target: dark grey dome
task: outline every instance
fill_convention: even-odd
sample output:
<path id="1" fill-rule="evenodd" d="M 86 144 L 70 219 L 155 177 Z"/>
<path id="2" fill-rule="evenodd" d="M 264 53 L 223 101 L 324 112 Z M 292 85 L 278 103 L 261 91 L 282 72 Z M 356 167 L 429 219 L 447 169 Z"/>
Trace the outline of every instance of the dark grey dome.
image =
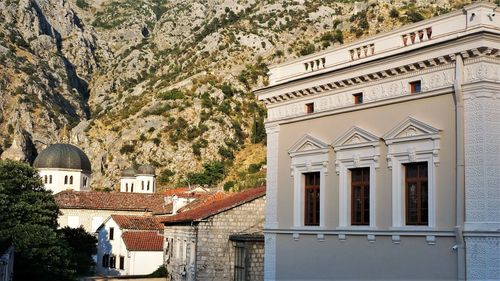
<path id="1" fill-rule="evenodd" d="M 53 168 L 74 169 L 86 171 L 91 173 L 91 164 L 89 159 L 85 153 L 82 150 L 75 146 L 70 144 L 58 143 L 49 146 L 40 153 L 35 160 L 33 166 L 36 168 Z"/>
<path id="2" fill-rule="evenodd" d="M 141 174 L 154 175 L 155 173 L 155 169 L 152 165 L 148 164 L 144 164 L 144 165 L 139 166 L 137 173 L 137 174 Z"/>
<path id="3" fill-rule="evenodd" d="M 137 171 L 133 168 L 132 167 L 124 170 L 122 170 L 121 175 L 123 177 L 135 177 L 135 176 L 137 173 Z"/>

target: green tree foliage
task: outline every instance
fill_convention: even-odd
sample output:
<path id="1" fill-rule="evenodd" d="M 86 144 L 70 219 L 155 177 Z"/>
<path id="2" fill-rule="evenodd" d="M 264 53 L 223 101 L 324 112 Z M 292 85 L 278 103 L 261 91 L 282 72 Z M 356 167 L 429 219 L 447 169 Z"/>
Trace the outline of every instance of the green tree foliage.
<path id="1" fill-rule="evenodd" d="M 213 186 L 219 182 L 224 178 L 225 172 L 225 168 L 223 163 L 219 161 L 214 161 L 212 162 L 208 162 L 203 165 L 204 171 L 200 173 L 188 173 L 187 177 L 187 181 L 191 184 L 196 184 Z"/>
<path id="2" fill-rule="evenodd" d="M 267 72 L 269 71 L 266 65 L 263 60 L 261 56 L 257 57 L 257 62 L 254 64 L 247 64 L 238 77 L 238 80 L 242 83 L 246 85 L 247 89 L 250 89 L 252 85 L 254 85 L 257 81 L 259 77 L 259 76 L 266 77 L 267 77 Z"/>
<path id="3" fill-rule="evenodd" d="M 310 43 L 309 43 L 302 48 L 301 48 L 299 52 L 300 56 L 305 56 L 314 53 L 315 49 L 315 48 L 314 44 Z"/>
<path id="4" fill-rule="evenodd" d="M 63 239 L 67 244 L 71 253 L 70 257 L 72 264 L 76 265 L 76 274 L 79 276 L 87 276 L 91 274 L 91 269 L 95 264 L 91 256 L 97 253 L 97 249 L 96 247 L 97 241 L 96 237 L 89 233 L 81 226 L 79 228 L 75 228 L 65 227 L 59 230 L 61 234 Z"/>
<path id="5" fill-rule="evenodd" d="M 234 89 L 231 87 L 232 86 L 226 83 L 224 83 L 221 87 L 221 89 L 225 97 L 228 98 L 232 97 L 234 94 Z"/>
<path id="6" fill-rule="evenodd" d="M 398 18 L 399 16 L 399 12 L 396 8 L 392 8 L 389 13 L 389 16 L 392 18 Z"/>
<path id="7" fill-rule="evenodd" d="M 164 169 L 160 174 L 158 178 L 158 181 L 161 183 L 166 183 L 170 182 L 171 178 L 171 177 L 175 175 L 175 172 L 169 169 Z"/>
<path id="8" fill-rule="evenodd" d="M 172 89 L 172 90 L 159 93 L 157 96 L 162 99 L 165 100 L 173 100 L 182 99 L 184 98 L 184 94 L 181 90 L 177 89 Z"/>
<path id="9" fill-rule="evenodd" d="M 89 4 L 84 0 L 77 0 L 76 3 L 77 6 L 82 9 L 87 9 L 89 8 Z"/>
<path id="10" fill-rule="evenodd" d="M 424 19 L 423 15 L 419 13 L 419 12 L 414 9 L 411 9 L 406 12 L 406 15 L 409 21 L 413 23 L 418 22 L 424 20 Z"/>
<path id="11" fill-rule="evenodd" d="M 135 145 L 133 144 L 124 144 L 120 149 L 120 153 L 123 154 L 130 154 L 130 153 L 134 152 L 135 148 Z"/>
<path id="12" fill-rule="evenodd" d="M 0 164 L 0 239 L 11 239 L 14 245 L 16 257 L 15 264 L 16 280 L 73 280 L 76 273 L 75 266 L 71 260 L 67 245 L 57 231 L 59 210 L 50 191 L 45 190 L 36 170 L 25 164 L 4 159 Z"/>

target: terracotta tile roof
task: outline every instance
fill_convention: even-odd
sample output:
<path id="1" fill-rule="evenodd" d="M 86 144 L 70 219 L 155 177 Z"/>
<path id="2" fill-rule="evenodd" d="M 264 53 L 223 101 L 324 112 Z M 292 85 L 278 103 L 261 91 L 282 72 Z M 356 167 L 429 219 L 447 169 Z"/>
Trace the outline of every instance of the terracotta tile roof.
<path id="1" fill-rule="evenodd" d="M 134 230 L 154 230 L 163 231 L 164 226 L 160 223 L 156 217 L 148 216 L 144 216 L 122 215 L 111 215 L 111 217 L 121 229 Z"/>
<path id="2" fill-rule="evenodd" d="M 164 196 L 169 196 L 176 195 L 182 193 L 184 193 L 189 191 L 189 187 L 180 187 L 178 188 L 166 189 L 163 193 Z"/>
<path id="3" fill-rule="evenodd" d="M 163 251 L 163 236 L 158 233 L 159 232 L 153 231 L 127 231 L 122 234 L 122 238 L 126 246 L 127 250 L 132 251 Z"/>
<path id="4" fill-rule="evenodd" d="M 178 214 L 159 218 L 159 221 L 166 224 L 171 224 L 179 222 L 185 222 L 201 220 L 230 209 L 265 195 L 265 187 L 260 187 L 256 188 L 248 189 L 244 191 L 236 193 L 230 193 L 218 192 L 207 195 L 200 198 L 180 209 Z"/>
<path id="5" fill-rule="evenodd" d="M 110 210 L 144 211 L 157 212 L 171 212 L 172 208 L 171 204 L 165 205 L 164 196 L 160 194 L 149 194 L 133 193 L 111 192 L 81 191 L 65 190 L 54 195 L 55 200 L 60 209 L 87 209 Z"/>
<path id="6" fill-rule="evenodd" d="M 201 197 L 202 195 L 207 193 L 208 192 L 204 190 L 199 188 L 195 188 L 183 187 L 178 187 L 180 188 L 167 189 L 163 191 L 163 195 L 167 197 L 168 196 L 172 196 L 177 195 L 178 197 L 187 198 L 192 198 Z"/>

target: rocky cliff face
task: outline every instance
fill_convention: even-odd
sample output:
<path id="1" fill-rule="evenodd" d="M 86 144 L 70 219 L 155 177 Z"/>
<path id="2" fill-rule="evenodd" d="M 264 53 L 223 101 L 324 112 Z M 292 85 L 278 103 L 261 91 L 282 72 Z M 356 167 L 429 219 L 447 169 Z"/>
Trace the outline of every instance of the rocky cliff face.
<path id="1" fill-rule="evenodd" d="M 367 1 L 363 2 L 314 0 L 308 1 L 269 0 L 265 1 L 203 0 L 2 0 L 0 5 L 0 115 L 1 157 L 30 161 L 48 144 L 61 141 L 73 142 L 89 154 L 93 165 L 93 188 L 115 188 L 120 170 L 135 164 L 153 163 L 163 175 L 162 180 L 171 184 L 182 183 L 203 170 L 204 164 L 220 161 L 236 183 L 253 173 L 263 162 L 262 146 L 264 109 L 255 100 L 249 90 L 266 85 L 267 66 L 383 31 L 459 8 L 467 3 L 456 1 Z"/>

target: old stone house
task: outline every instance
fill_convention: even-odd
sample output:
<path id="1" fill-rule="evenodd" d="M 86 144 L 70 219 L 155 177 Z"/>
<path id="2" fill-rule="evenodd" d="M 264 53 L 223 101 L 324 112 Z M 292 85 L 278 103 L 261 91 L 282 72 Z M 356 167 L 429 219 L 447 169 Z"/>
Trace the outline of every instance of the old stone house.
<path id="1" fill-rule="evenodd" d="M 172 280 L 216 280 L 221 281 L 238 280 L 249 280 L 256 281 L 263 280 L 263 257 L 264 245 L 262 230 L 264 219 L 265 187 L 249 189 L 239 193 L 229 193 L 217 192 L 204 195 L 183 207 L 175 214 L 165 217 L 160 220 L 165 226 L 164 233 L 165 263 Z"/>

